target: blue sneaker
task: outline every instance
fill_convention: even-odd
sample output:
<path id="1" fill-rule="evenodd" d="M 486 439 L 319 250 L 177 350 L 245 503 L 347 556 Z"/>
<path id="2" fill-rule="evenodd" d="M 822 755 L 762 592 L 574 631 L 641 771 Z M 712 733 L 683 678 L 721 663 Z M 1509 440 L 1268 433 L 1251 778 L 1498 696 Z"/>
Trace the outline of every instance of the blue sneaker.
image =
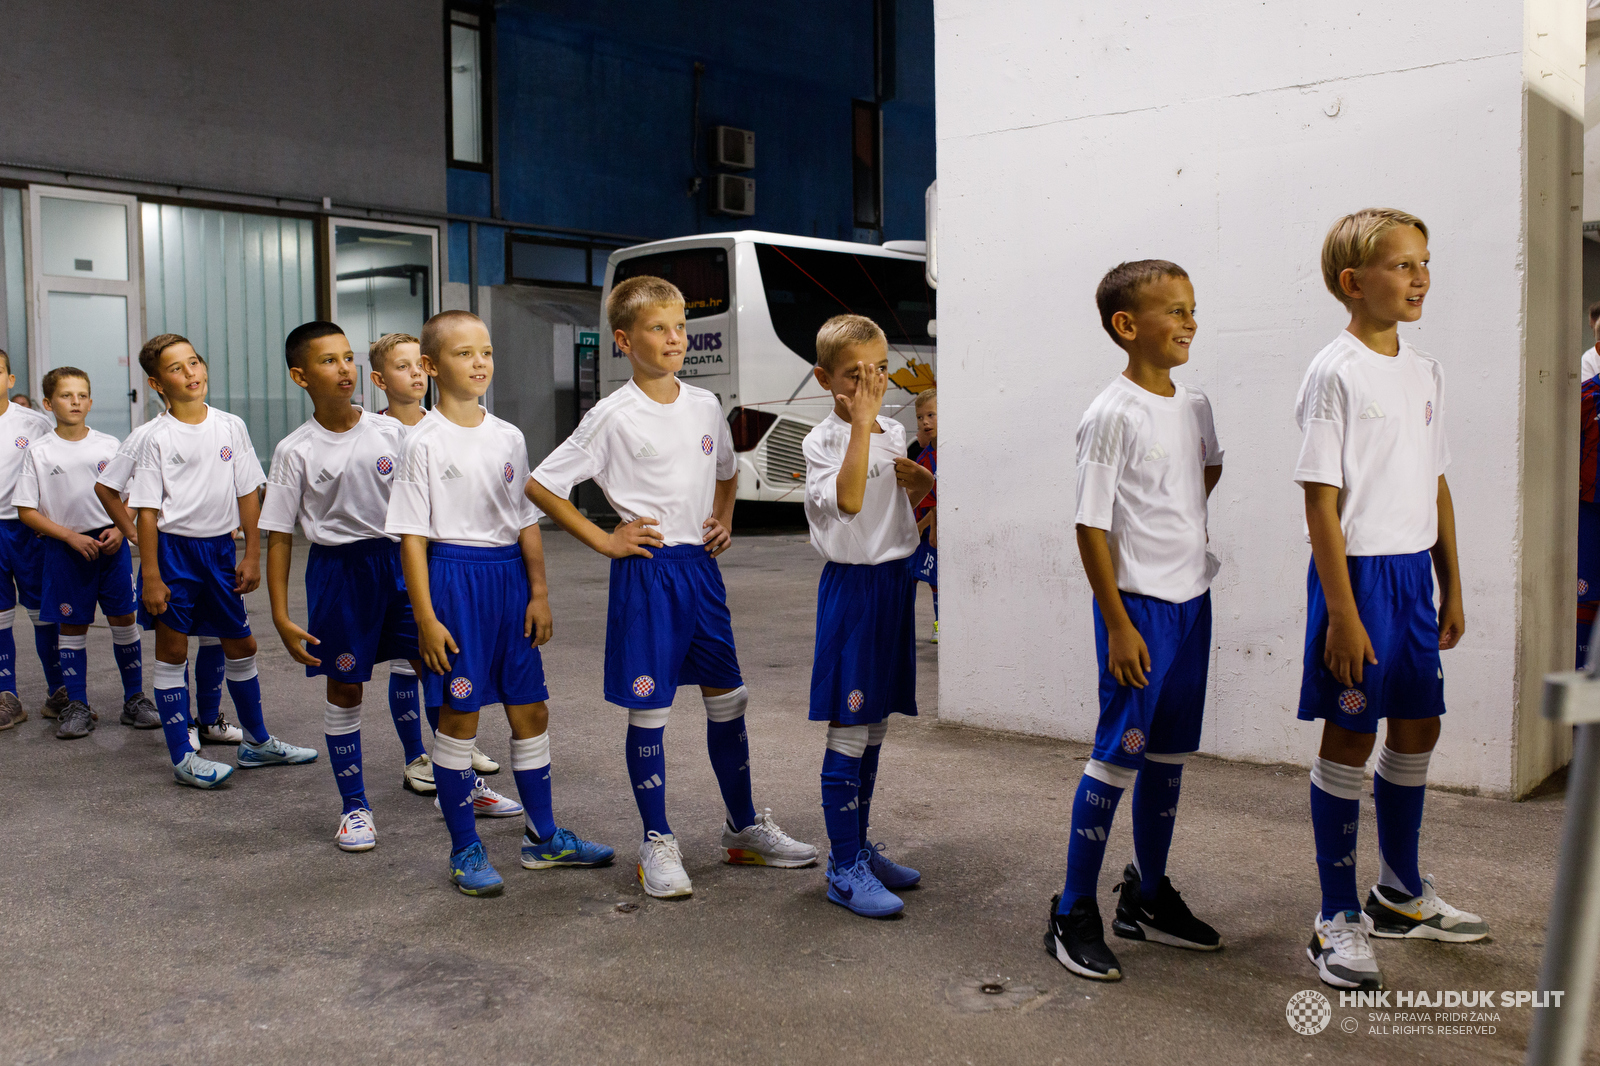
<path id="1" fill-rule="evenodd" d="M 918 870 L 899 864 L 883 855 L 886 846 L 882 843 L 874 844 L 865 841 L 866 848 L 869 853 L 871 870 L 886 889 L 897 890 L 909 888 L 919 883 L 921 875 Z"/>
<path id="2" fill-rule="evenodd" d="M 828 886 L 827 899 L 859 915 L 867 917 L 887 917 L 903 911 L 904 902 L 888 890 L 872 871 L 871 853 L 864 848 L 858 855 L 856 861 L 842 868 L 837 868 L 830 858 L 827 873 Z"/>
<path id="3" fill-rule="evenodd" d="M 583 840 L 566 828 L 557 828 L 549 841 L 538 843 L 526 829 L 521 848 L 521 863 L 525 869 L 546 869 L 560 866 L 595 867 L 610 863 L 614 856 L 614 849 L 605 845 Z"/>
<path id="4" fill-rule="evenodd" d="M 497 896 L 502 892 L 503 880 L 490 864 L 481 841 L 476 842 L 450 856 L 450 880 L 463 894 L 482 897 Z"/>
<path id="5" fill-rule="evenodd" d="M 201 789 L 210 789 L 216 787 L 229 778 L 234 771 L 233 767 L 206 759 L 197 752 L 191 751 L 177 764 L 173 766 L 173 776 L 178 783 Z"/>
<path id="6" fill-rule="evenodd" d="M 238 749 L 237 760 L 239 768 L 254 768 L 272 765 L 309 764 L 319 758 L 316 749 L 295 746 L 270 735 L 266 742 L 255 744 L 247 738 L 241 741 Z"/>

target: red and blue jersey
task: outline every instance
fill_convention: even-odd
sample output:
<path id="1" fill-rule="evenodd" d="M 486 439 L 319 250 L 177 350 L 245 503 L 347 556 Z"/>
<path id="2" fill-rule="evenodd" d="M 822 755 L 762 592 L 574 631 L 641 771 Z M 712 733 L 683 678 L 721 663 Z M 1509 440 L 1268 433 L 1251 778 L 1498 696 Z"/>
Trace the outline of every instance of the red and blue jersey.
<path id="1" fill-rule="evenodd" d="M 1597 463 L 1600 458 L 1600 375 L 1581 383 L 1581 430 L 1580 499 L 1587 503 L 1595 503 Z"/>
<path id="2" fill-rule="evenodd" d="M 915 461 L 937 477 L 936 462 L 936 443 L 924 448 L 920 451 Z M 914 516 L 919 523 L 935 507 L 936 485 L 914 509 Z M 923 531 L 923 540 L 927 539 L 927 532 Z"/>

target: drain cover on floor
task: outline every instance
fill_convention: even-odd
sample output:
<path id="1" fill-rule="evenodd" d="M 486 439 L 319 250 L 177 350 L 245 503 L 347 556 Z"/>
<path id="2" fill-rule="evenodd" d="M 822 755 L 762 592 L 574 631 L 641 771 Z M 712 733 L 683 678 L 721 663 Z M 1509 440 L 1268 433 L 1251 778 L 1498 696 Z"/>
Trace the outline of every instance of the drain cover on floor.
<path id="1" fill-rule="evenodd" d="M 958 978 L 946 988 L 946 999 L 953 1007 L 970 1012 L 983 1012 L 1017 1008 L 1039 995 L 1039 990 L 1032 985 L 1014 982 L 1006 978 L 995 976 Z"/>

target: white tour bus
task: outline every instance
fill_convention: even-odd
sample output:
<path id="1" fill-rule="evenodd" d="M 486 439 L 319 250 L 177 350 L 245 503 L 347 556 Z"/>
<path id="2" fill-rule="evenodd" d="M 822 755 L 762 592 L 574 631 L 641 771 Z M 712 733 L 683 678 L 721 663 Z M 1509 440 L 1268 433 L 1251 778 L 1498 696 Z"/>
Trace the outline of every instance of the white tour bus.
<path id="1" fill-rule="evenodd" d="M 615 284 L 631 276 L 654 275 L 672 281 L 685 294 L 689 347 L 680 377 L 717 394 L 729 421 L 738 462 L 738 499 L 802 502 L 805 467 L 800 442 L 832 409 L 832 400 L 813 379 L 816 331 L 829 317 L 848 312 L 869 316 L 883 328 L 888 338 L 891 380 L 883 411 L 906 424 L 909 438 L 915 435 L 914 394 L 933 385 L 936 348 L 929 327 L 934 315 L 934 293 L 925 280 L 923 241 L 891 242 L 883 246 L 755 231 L 742 231 L 656 241 L 616 251 L 608 259 L 603 298 Z M 630 364 L 614 344 L 610 325 L 602 320 L 599 388 L 601 397 L 622 386 L 631 376 Z"/>

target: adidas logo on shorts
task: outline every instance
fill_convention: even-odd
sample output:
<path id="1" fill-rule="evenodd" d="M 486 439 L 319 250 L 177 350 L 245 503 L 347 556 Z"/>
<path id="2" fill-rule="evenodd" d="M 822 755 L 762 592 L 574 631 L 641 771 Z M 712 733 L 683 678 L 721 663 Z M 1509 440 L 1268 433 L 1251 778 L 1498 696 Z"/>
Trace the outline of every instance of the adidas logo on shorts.
<path id="1" fill-rule="evenodd" d="M 664 786 L 664 782 L 659 774 L 652 774 L 650 778 L 636 786 L 636 790 L 648 790 Z"/>
<path id="2" fill-rule="evenodd" d="M 461 478 L 463 476 L 453 463 L 441 474 L 441 480 L 447 481 Z"/>

